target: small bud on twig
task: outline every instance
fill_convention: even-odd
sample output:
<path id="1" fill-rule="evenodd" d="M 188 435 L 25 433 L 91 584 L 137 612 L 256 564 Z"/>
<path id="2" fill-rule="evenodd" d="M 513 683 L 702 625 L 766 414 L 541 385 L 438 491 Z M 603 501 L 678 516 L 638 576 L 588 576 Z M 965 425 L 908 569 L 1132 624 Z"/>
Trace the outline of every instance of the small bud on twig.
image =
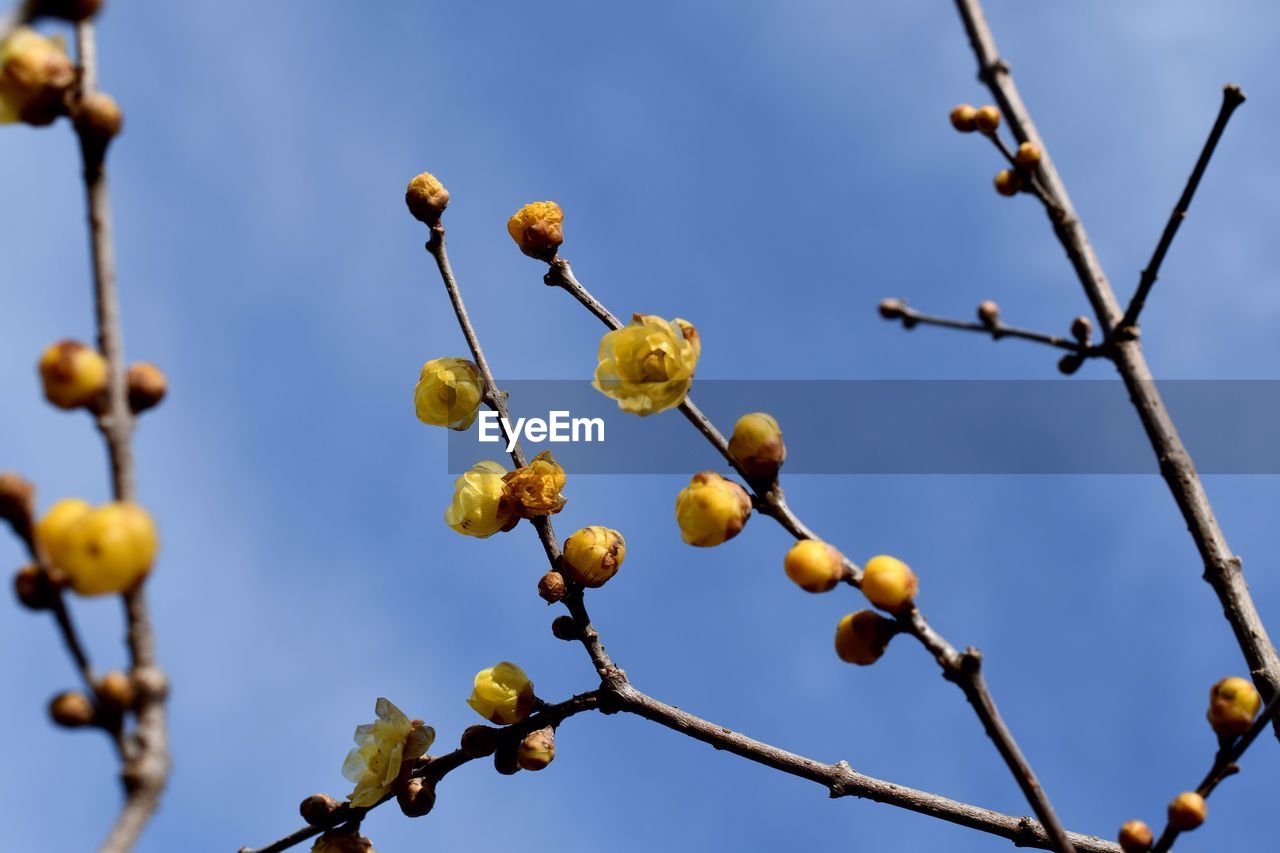
<path id="1" fill-rule="evenodd" d="M 964 133 L 972 132 L 976 127 L 975 122 L 978 110 L 970 104 L 964 103 L 953 108 L 949 116 L 951 124 L 955 130 Z"/>
<path id="2" fill-rule="evenodd" d="M 135 363 L 127 370 L 127 392 L 129 405 L 135 414 L 143 412 L 156 406 L 163 400 L 167 392 L 167 379 L 157 366 L 149 363 Z"/>
<path id="3" fill-rule="evenodd" d="M 530 733 L 522 741 L 517 751 L 517 762 L 522 769 L 536 771 L 543 769 L 549 765 L 555 758 L 555 746 L 554 729 L 550 726 Z"/>
<path id="4" fill-rule="evenodd" d="M 977 311 L 977 315 L 981 323 L 989 328 L 993 328 L 999 323 L 1000 311 L 998 304 L 991 300 L 985 300 L 978 305 Z"/>
<path id="5" fill-rule="evenodd" d="M 1001 114 L 997 107 L 993 105 L 985 105 L 976 111 L 974 118 L 976 129 L 985 134 L 993 134 L 999 126 L 1001 121 Z"/>
<path id="6" fill-rule="evenodd" d="M 85 145 L 97 156 L 101 156 L 113 139 L 121 132 L 123 125 L 123 113 L 114 98 L 102 92 L 93 92 L 86 95 L 75 105 L 72 117 L 76 129 Z"/>
<path id="7" fill-rule="evenodd" d="M 1119 844 L 1124 853 L 1148 853 L 1154 840 L 1153 834 L 1147 824 L 1139 820 L 1131 820 L 1122 825 L 1119 832 L 1118 839 Z"/>
<path id="8" fill-rule="evenodd" d="M 844 575 L 843 555 L 831 545 L 817 540 L 805 539 L 796 542 L 789 550 L 784 559 L 784 569 L 788 578 L 803 590 L 813 593 L 827 592 L 835 588 Z"/>
<path id="9" fill-rule="evenodd" d="M 53 607 L 58 593 L 57 586 L 39 566 L 29 565 L 19 570 L 14 576 L 14 589 L 16 597 L 21 604 L 31 610 L 45 610 Z"/>
<path id="10" fill-rule="evenodd" d="M 565 577 L 558 572 L 550 571 L 541 578 L 538 584 L 538 595 L 549 604 L 558 602 L 563 599 L 566 591 Z"/>
<path id="11" fill-rule="evenodd" d="M 996 190 L 1001 196 L 1012 197 L 1022 190 L 1022 178 L 1018 173 L 1012 170 L 1002 170 L 995 177 L 993 182 Z"/>
<path id="12" fill-rule="evenodd" d="M 521 769 L 518 763 L 517 754 L 517 746 L 505 745 L 496 751 L 493 758 L 495 770 L 502 775 L 513 775 Z"/>
<path id="13" fill-rule="evenodd" d="M 918 591 L 918 578 L 906 564 L 892 556 L 880 555 L 872 558 L 865 564 L 861 590 L 871 603 L 888 612 L 897 614 L 908 611 L 914 606 L 914 598 Z"/>
<path id="14" fill-rule="evenodd" d="M 1081 315 L 1074 319 L 1071 326 L 1071 334 L 1078 342 L 1087 344 L 1091 337 L 1092 333 L 1092 322 L 1088 317 Z"/>
<path id="15" fill-rule="evenodd" d="M 66 691 L 57 695 L 50 701 L 49 708 L 50 716 L 56 724 L 70 728 L 82 727 L 92 725 L 96 719 L 96 710 L 92 702 L 84 693 L 77 691 Z"/>
<path id="16" fill-rule="evenodd" d="M 132 680 L 124 673 L 118 670 L 112 670 L 101 677 L 94 688 L 101 704 L 118 712 L 123 711 L 133 706 L 136 696 Z"/>
<path id="17" fill-rule="evenodd" d="M 397 793 L 397 802 L 403 814 L 408 817 L 420 817 L 429 813 L 435 804 L 436 794 L 434 786 L 423 779 L 414 777 L 409 779 Z"/>
<path id="18" fill-rule="evenodd" d="M 886 298 L 879 303 L 878 309 L 882 318 L 887 319 L 899 319 L 902 315 L 905 304 L 902 300 L 894 298 Z"/>
<path id="19" fill-rule="evenodd" d="M 413 178 L 408 185 L 405 198 L 409 210 L 416 219 L 428 225 L 436 224 L 445 210 L 450 199 L 450 194 L 440 181 L 431 173 L 425 172 Z"/>
<path id="20" fill-rule="evenodd" d="M 0 475 L 0 519 L 8 522 L 19 535 L 26 536 L 33 525 L 35 488 L 31 482 L 15 473 L 8 472 Z"/>
<path id="21" fill-rule="evenodd" d="M 1027 169 L 1031 169 L 1038 165 L 1042 157 L 1041 149 L 1033 143 L 1029 142 L 1022 142 L 1014 156 L 1015 163 L 1020 167 Z"/>
<path id="22" fill-rule="evenodd" d="M 99 352 L 77 341 L 63 340 L 48 347 L 42 354 L 39 361 L 39 371 L 42 379 L 44 392 L 48 401 L 59 408 L 70 409 L 92 406 L 107 386 L 108 372 L 107 362 Z"/>
<path id="23" fill-rule="evenodd" d="M 304 821 L 310 826 L 323 826 L 328 824 L 330 815 L 341 806 L 334 798 L 322 793 L 318 793 L 309 796 L 300 802 L 299 811 Z"/>
<path id="24" fill-rule="evenodd" d="M 1204 798 L 1196 792 L 1183 792 L 1173 799 L 1168 806 L 1168 818 L 1170 826 L 1181 832 L 1193 830 L 1203 824 L 1207 816 L 1207 808 Z"/>
<path id="25" fill-rule="evenodd" d="M 892 638 L 897 632 L 896 624 L 891 620 L 871 610 L 862 610 L 845 616 L 838 623 L 834 643 L 837 655 L 845 662 L 864 666 L 872 664 L 882 656 Z"/>
<path id="26" fill-rule="evenodd" d="M 460 741 L 460 747 L 464 753 L 473 758 L 480 758 L 492 755 L 498 744 L 499 730 L 488 726 L 480 725 L 473 725 L 463 731 Z"/>
<path id="27" fill-rule="evenodd" d="M 770 414 L 760 412 L 743 415 L 736 423 L 728 447 L 729 453 L 745 474 L 755 480 L 767 483 L 773 482 L 786 458 L 786 449 L 779 424 Z"/>
<path id="28" fill-rule="evenodd" d="M 551 626 L 552 634 L 558 639 L 569 641 L 578 640 L 581 635 L 576 622 L 572 616 L 565 614 L 557 617 L 553 621 Z"/>
<path id="29" fill-rule="evenodd" d="M 1082 365 L 1084 360 L 1084 356 L 1077 354 L 1069 354 L 1062 357 L 1059 361 L 1057 366 L 1060 372 L 1065 375 L 1071 375 L 1078 371 Z"/>

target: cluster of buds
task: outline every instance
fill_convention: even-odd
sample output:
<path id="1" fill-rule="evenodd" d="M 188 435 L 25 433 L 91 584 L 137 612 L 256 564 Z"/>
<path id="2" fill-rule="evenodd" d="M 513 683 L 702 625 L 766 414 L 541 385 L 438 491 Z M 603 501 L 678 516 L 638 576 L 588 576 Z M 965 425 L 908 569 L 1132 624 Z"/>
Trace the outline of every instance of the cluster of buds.
<path id="1" fill-rule="evenodd" d="M 728 447 L 729 453 L 742 472 L 753 481 L 768 484 L 776 480 L 779 470 L 786 458 L 786 449 L 777 420 L 767 413 L 758 412 L 744 415 L 736 422 Z"/>
<path id="2" fill-rule="evenodd" d="M 55 724 L 67 728 L 80 728 L 97 726 L 109 729 L 118 726 L 121 716 L 133 707 L 139 691 L 135 688 L 134 681 L 124 672 L 113 670 L 98 679 L 93 686 L 92 696 L 78 690 L 64 691 L 54 696 L 49 703 L 48 710 L 50 717 Z"/>
<path id="3" fill-rule="evenodd" d="M 621 411 L 645 416 L 676 407 L 683 403 L 691 387 L 701 349 L 700 338 L 694 326 L 681 318 L 669 320 L 653 315 L 634 314 L 630 325 L 605 333 L 600 342 L 593 387 L 617 401 Z"/>
<path id="4" fill-rule="evenodd" d="M 510 531 L 521 519 L 549 515 L 559 512 L 567 500 L 560 494 L 566 482 L 566 474 L 549 451 L 542 451 L 528 464 L 510 472 L 499 462 L 488 460 L 477 463 L 456 480 L 453 498 L 444 515 L 446 523 L 457 532 L 478 538 L 486 538 L 498 532 Z"/>
<path id="5" fill-rule="evenodd" d="M 995 136 L 1001 123 L 1001 112 L 995 105 L 985 105 L 977 109 L 969 104 L 960 104 L 950 111 L 950 122 L 957 131 L 967 133 L 976 131 L 996 141 L 1012 160 L 1012 168 L 999 171 L 993 181 L 996 191 L 1002 196 L 1015 196 L 1027 186 L 1043 157 L 1042 151 L 1036 144 L 1029 141 L 1023 141 L 1011 156 Z"/>
<path id="6" fill-rule="evenodd" d="M 37 365 L 45 397 L 53 405 L 64 410 L 85 409 L 95 412 L 102 411 L 110 368 L 107 361 L 100 352 L 78 341 L 62 340 L 51 345 L 42 352 Z M 167 379 L 157 366 L 147 363 L 137 363 L 130 366 L 126 374 L 126 393 L 131 410 L 136 414 L 154 407 L 162 401 L 167 393 Z"/>
<path id="7" fill-rule="evenodd" d="M 733 538 L 742 530 L 752 511 L 752 504 L 748 493 L 740 486 L 711 471 L 704 471 L 694 475 L 689 485 L 679 492 L 676 503 L 676 516 L 683 540 L 687 543 L 699 547 L 713 547 Z"/>

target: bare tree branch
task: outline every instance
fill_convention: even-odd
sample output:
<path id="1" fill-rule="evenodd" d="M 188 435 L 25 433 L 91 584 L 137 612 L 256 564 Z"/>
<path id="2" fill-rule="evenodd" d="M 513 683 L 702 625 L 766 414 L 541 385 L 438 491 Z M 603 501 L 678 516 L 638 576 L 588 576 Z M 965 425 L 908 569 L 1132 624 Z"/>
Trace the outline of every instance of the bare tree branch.
<path id="1" fill-rule="evenodd" d="M 974 332 L 990 336 L 995 342 L 1005 338 L 1015 338 L 1042 344 L 1067 351 L 1085 358 L 1103 355 L 1103 349 L 1061 336 L 1010 326 L 997 319 L 994 323 L 974 322 L 926 314 L 910 307 L 904 301 L 895 299 L 882 302 L 880 310 L 885 319 L 900 321 L 904 329 L 910 330 L 919 325 L 932 326 Z"/>

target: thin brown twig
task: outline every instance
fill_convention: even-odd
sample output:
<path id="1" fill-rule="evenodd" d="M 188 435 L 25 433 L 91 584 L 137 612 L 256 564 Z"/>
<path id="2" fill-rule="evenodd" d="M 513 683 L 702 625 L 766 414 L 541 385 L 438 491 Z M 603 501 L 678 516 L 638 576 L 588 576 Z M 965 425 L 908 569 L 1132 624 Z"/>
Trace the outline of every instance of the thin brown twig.
<path id="1" fill-rule="evenodd" d="M 1280 659 L 1260 617 L 1242 573 L 1241 560 L 1231 551 L 1194 465 L 1163 402 L 1138 338 L 1113 334 L 1122 321 L 1122 313 L 1113 290 L 1071 202 L 1064 185 L 1020 95 L 1007 62 L 1000 56 L 979 0 L 955 0 L 977 61 L 979 79 L 987 85 L 1019 142 L 1030 141 L 1040 149 L 1039 173 L 1048 194 L 1047 214 L 1097 316 L 1104 339 L 1115 341 L 1110 353 L 1139 416 L 1165 479 L 1197 548 L 1204 566 L 1204 578 L 1216 592 L 1260 694 L 1268 700 L 1280 690 Z M 1280 719 L 1273 725 L 1280 738 Z"/>
<path id="2" fill-rule="evenodd" d="M 1072 845 L 1037 777 L 999 713 L 981 672 L 981 654 L 972 648 L 961 653 L 928 624 L 918 610 L 914 608 L 898 620 L 901 631 L 915 637 L 935 658 L 947 679 L 960 687 L 1035 813 L 1047 830 L 1055 850 L 1071 853 Z M 686 398 L 679 409 L 720 453 L 751 488 L 755 507 L 774 518 L 797 539 L 818 538 L 791 511 L 782 499 L 782 492 L 776 483 L 763 486 L 746 475 L 730 452 L 724 436 L 690 399 Z M 610 328 L 620 328 L 619 320 L 576 279 L 569 261 L 558 256 L 550 262 L 544 281 L 547 285 L 561 287 Z M 845 558 L 846 580 L 856 587 L 861 584 L 862 570 Z"/>
<path id="3" fill-rule="evenodd" d="M 1068 351 L 1084 358 L 1098 357 L 1106 354 L 1101 346 L 1092 346 L 1069 338 L 1007 325 L 999 320 L 991 324 L 962 320 L 927 314 L 914 309 L 897 299 L 896 314 L 885 319 L 900 321 L 904 329 L 910 330 L 918 325 L 932 326 L 986 334 L 996 341 L 1006 338 L 1021 339 Z"/>

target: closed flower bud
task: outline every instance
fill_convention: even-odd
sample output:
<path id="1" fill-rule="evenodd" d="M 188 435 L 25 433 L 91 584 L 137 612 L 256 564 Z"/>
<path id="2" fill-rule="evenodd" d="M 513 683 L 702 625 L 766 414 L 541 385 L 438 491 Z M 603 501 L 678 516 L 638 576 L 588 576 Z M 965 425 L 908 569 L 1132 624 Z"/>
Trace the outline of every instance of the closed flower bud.
<path id="1" fill-rule="evenodd" d="M 566 614 L 557 617 L 553 621 L 551 627 L 553 636 L 560 640 L 571 641 L 579 639 L 581 635 L 575 619 L 571 616 Z"/>
<path id="2" fill-rule="evenodd" d="M 543 769 L 553 761 L 555 756 L 555 747 L 554 728 L 547 727 L 530 733 L 522 741 L 517 751 L 517 763 L 523 770 L 537 771 Z"/>
<path id="3" fill-rule="evenodd" d="M 456 430 L 466 430 L 475 420 L 483 398 L 483 383 L 478 369 L 472 361 L 454 357 L 432 359 L 423 365 L 414 393 L 415 412 L 419 420 L 429 425 L 444 426 Z"/>
<path id="4" fill-rule="evenodd" d="M 521 667 L 509 662 L 500 662 L 494 666 L 480 671 L 475 678 L 473 692 L 466 702 L 480 715 L 491 722 L 501 725 L 509 725 L 520 722 L 529 716 L 535 704 L 535 697 L 532 683 Z"/>
<path id="5" fill-rule="evenodd" d="M 837 625 L 834 643 L 837 654 L 844 662 L 865 666 L 872 664 L 882 656 L 890 641 L 897 631 L 895 622 L 868 609 L 845 615 Z"/>
<path id="6" fill-rule="evenodd" d="M 999 322 L 1000 310 L 998 304 L 990 300 L 985 300 L 979 304 L 977 311 L 978 318 L 983 325 L 989 327 L 995 327 Z"/>
<path id="7" fill-rule="evenodd" d="M 1022 189 L 1022 180 L 1020 176 L 1017 172 L 1010 170 L 1002 170 L 996 175 L 993 183 L 997 192 L 1003 196 L 1010 197 L 1016 195 Z"/>
<path id="8" fill-rule="evenodd" d="M 95 687 L 95 691 L 102 705 L 109 707 L 118 712 L 130 708 L 134 703 L 136 696 L 132 680 L 124 673 L 117 670 L 111 670 L 101 677 Z"/>
<path id="9" fill-rule="evenodd" d="M 1248 731 L 1262 704 L 1261 696 L 1250 681 L 1239 677 L 1226 677 L 1214 684 L 1210 692 L 1210 702 L 1206 716 L 1216 734 L 1225 737 L 1236 737 Z"/>
<path id="10" fill-rule="evenodd" d="M 548 262 L 554 258 L 559 247 L 563 241 L 563 211 L 556 202 L 544 201 L 527 204 L 515 213 L 508 221 L 507 230 L 524 255 Z"/>
<path id="11" fill-rule="evenodd" d="M 997 107 L 990 105 L 986 105 L 976 110 L 974 118 L 975 125 L 978 130 L 984 133 L 994 133 L 999 126 L 1001 121 L 1001 114 Z"/>
<path id="12" fill-rule="evenodd" d="M 50 552 L 56 564 L 67 576 L 73 591 L 87 596 L 126 592 L 142 581 L 151 569 L 158 546 L 158 540 L 154 524 L 149 514 L 137 504 L 113 502 L 88 511 L 81 515 L 69 526 L 61 543 Z"/>
<path id="13" fill-rule="evenodd" d="M 0 475 L 0 519 L 9 523 L 21 535 L 30 530 L 33 522 L 35 490 L 34 484 L 15 473 L 7 472 Z"/>
<path id="14" fill-rule="evenodd" d="M 504 477 L 507 471 L 500 463 L 493 461 L 484 461 L 474 464 L 471 469 L 456 480 L 453 500 L 444 515 L 446 523 L 457 532 L 478 538 L 486 538 L 500 531 L 508 531 L 518 523 L 520 517 L 506 492 Z"/>
<path id="15" fill-rule="evenodd" d="M 827 592 L 834 588 L 842 579 L 844 572 L 843 557 L 839 551 L 826 543 L 810 539 L 797 541 L 787 553 L 784 562 L 784 568 L 788 578 L 802 589 L 814 593 Z"/>
<path id="16" fill-rule="evenodd" d="M 541 451 L 528 464 L 505 475 L 506 492 L 519 516 L 525 518 L 551 515 L 559 512 L 567 502 L 561 493 L 566 481 L 566 472 L 556 461 L 550 451 Z"/>
<path id="17" fill-rule="evenodd" d="M 96 711 L 92 702 L 85 694 L 78 691 L 67 691 L 54 696 L 49 705 L 49 713 L 54 722 L 59 725 L 70 728 L 81 727 L 92 725 L 96 718 Z"/>
<path id="18" fill-rule="evenodd" d="M 1083 364 L 1084 358 L 1081 354 L 1068 354 L 1061 357 L 1057 364 L 1058 370 L 1065 375 L 1071 375 L 1077 372 Z"/>
<path id="19" fill-rule="evenodd" d="M 495 770 L 502 775 L 513 775 L 519 772 L 521 768 L 518 763 L 517 756 L 518 747 L 511 745 L 504 745 L 494 753 L 493 760 Z"/>
<path id="20" fill-rule="evenodd" d="M 21 604 L 31 610 L 45 610 L 54 606 L 58 592 L 56 586 L 44 571 L 39 566 L 29 565 L 17 571 L 14 578 L 14 587 L 15 595 Z"/>
<path id="21" fill-rule="evenodd" d="M 66 561 L 67 547 L 69 541 L 68 533 L 76 522 L 91 511 L 91 505 L 83 499 L 70 498 L 57 501 L 35 525 L 35 539 L 42 554 L 54 567 L 61 568 Z"/>
<path id="22" fill-rule="evenodd" d="M 699 547 L 716 546 L 736 536 L 750 517 L 752 506 L 750 498 L 742 487 L 709 470 L 694 475 L 689 485 L 678 494 L 676 504 L 676 517 L 685 543 Z"/>
<path id="23" fill-rule="evenodd" d="M 500 730 L 485 725 L 473 725 L 463 731 L 460 741 L 460 747 L 464 753 L 473 758 L 480 758 L 492 755 L 498 746 Z"/>
<path id="24" fill-rule="evenodd" d="M 450 196 L 443 184 L 431 173 L 425 172 L 416 176 L 409 182 L 405 196 L 406 203 L 411 214 L 420 221 L 428 225 L 436 224 L 447 207 Z"/>
<path id="25" fill-rule="evenodd" d="M 891 556 L 880 555 L 872 558 L 865 564 L 861 590 L 872 604 L 891 613 L 902 613 L 910 610 L 918 590 L 918 578 L 906 564 Z"/>
<path id="26" fill-rule="evenodd" d="M 626 547 L 624 537 L 616 530 L 602 526 L 590 526 L 579 530 L 566 539 L 563 549 L 561 567 L 567 577 L 585 587 L 594 588 L 600 587 L 617 573 L 626 556 Z"/>
<path id="27" fill-rule="evenodd" d="M 757 412 L 745 415 L 738 419 L 728 446 L 729 453 L 748 477 L 765 482 L 773 482 L 786 458 L 786 449 L 778 423 L 771 415 Z"/>
<path id="28" fill-rule="evenodd" d="M 139 413 L 155 407 L 163 400 L 167 392 L 167 379 L 157 366 L 147 363 L 135 363 L 128 368 L 126 378 L 128 402 L 133 413 Z"/>
<path id="29" fill-rule="evenodd" d="M 1145 822 L 1138 820 L 1131 820 L 1122 825 L 1119 832 L 1118 839 L 1119 845 L 1124 853 L 1148 853 L 1154 841 L 1153 833 Z"/>
<path id="30" fill-rule="evenodd" d="M 878 310 L 882 318 L 891 320 L 901 318 L 904 312 L 905 304 L 903 300 L 895 298 L 886 298 L 879 303 Z"/>
<path id="31" fill-rule="evenodd" d="M 1014 155 L 1015 163 L 1020 167 L 1028 169 L 1033 168 L 1038 165 L 1042 157 L 1041 149 L 1033 143 L 1029 142 L 1022 142 Z"/>
<path id="32" fill-rule="evenodd" d="M 317 793 L 309 796 L 300 802 L 299 811 L 301 816 L 308 825 L 315 826 L 324 826 L 329 823 L 330 815 L 340 807 L 339 802 L 324 793 Z"/>
<path id="33" fill-rule="evenodd" d="M 538 583 L 538 592 L 540 597 L 549 604 L 557 603 L 564 598 L 566 587 L 564 576 L 558 572 L 552 571 L 545 574 Z"/>
<path id="34" fill-rule="evenodd" d="M 1193 830 L 1202 825 L 1207 816 L 1207 808 L 1204 798 L 1196 792 L 1183 792 L 1173 799 L 1168 806 L 1168 817 L 1169 825 L 1180 832 Z"/>
<path id="35" fill-rule="evenodd" d="M 100 353 L 76 341 L 65 340 L 48 347 L 42 354 L 38 364 L 45 395 L 49 402 L 60 408 L 69 409 L 92 406 L 106 388 L 108 377 L 108 364 Z"/>
<path id="36" fill-rule="evenodd" d="M 60 39 L 48 38 L 27 27 L 18 27 L 0 42 L 0 124 L 22 122 L 37 126 L 49 124 L 65 112 L 66 97 L 75 81 L 75 69 Z"/>
<path id="37" fill-rule="evenodd" d="M 950 113 L 950 120 L 952 127 L 958 131 L 967 133 L 975 130 L 976 125 L 977 109 L 969 104 L 965 103 L 954 107 Z"/>
<path id="38" fill-rule="evenodd" d="M 345 829 L 334 829 L 326 832 L 317 838 L 311 849 L 311 853 L 375 853 L 372 843 L 368 838 Z"/>
<path id="39" fill-rule="evenodd" d="M 1085 343 L 1090 339 L 1092 332 L 1092 322 L 1088 317 L 1081 315 L 1074 319 L 1071 326 L 1071 334 L 1078 342 Z"/>
<path id="40" fill-rule="evenodd" d="M 397 802 L 405 816 L 413 818 L 424 816 L 430 812 L 435 804 L 436 796 L 435 787 L 424 779 L 415 777 L 409 779 L 397 793 Z"/>
<path id="41" fill-rule="evenodd" d="M 82 140 L 95 152 L 99 155 L 120 132 L 123 126 L 123 114 L 117 102 L 111 96 L 101 92 L 93 92 L 82 97 L 74 108 L 73 119 L 74 125 Z"/>
<path id="42" fill-rule="evenodd" d="M 593 387 L 617 401 L 622 411 L 644 416 L 679 406 L 690 391 L 700 351 L 700 340 L 693 326 L 680 318 L 669 321 L 654 315 L 635 314 L 630 325 L 607 333 L 601 338 Z"/>

